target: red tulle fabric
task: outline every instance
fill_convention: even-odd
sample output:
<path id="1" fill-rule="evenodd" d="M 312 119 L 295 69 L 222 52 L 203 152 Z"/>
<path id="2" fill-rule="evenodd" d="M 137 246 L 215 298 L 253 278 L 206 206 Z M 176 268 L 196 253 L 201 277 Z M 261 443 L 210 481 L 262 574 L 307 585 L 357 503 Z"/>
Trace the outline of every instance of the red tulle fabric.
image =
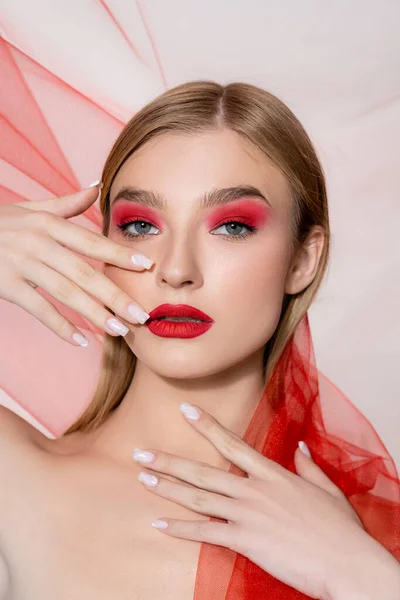
<path id="1" fill-rule="evenodd" d="M 394 463 L 371 425 L 347 398 L 317 370 L 308 318 L 307 314 L 299 324 L 291 341 L 287 346 L 276 367 L 243 438 L 250 446 L 295 474 L 294 455 L 300 440 L 304 440 L 310 449 L 314 461 L 344 493 L 360 518 L 366 531 L 400 560 L 400 483 Z M 233 551 L 202 542 L 199 559 L 194 600 L 276 600 L 301 600 L 309 597 L 272 576 L 243 556 Z M 270 427 L 266 426 L 269 405 L 273 407 L 274 413 Z M 243 471 L 233 465 L 229 472 L 244 475 Z M 213 517 L 209 521 L 219 521 Z"/>
<path id="2" fill-rule="evenodd" d="M 306 442 L 316 463 L 345 494 L 358 514 L 367 532 L 400 560 L 400 484 L 394 463 L 371 424 L 352 404 L 316 367 L 308 319 L 306 314 L 282 355 L 244 436 L 245 441 L 265 456 L 295 473 L 294 455 L 299 439 Z M 6 41 L 0 39 L 0 162 L 0 203 L 59 196 L 75 191 L 98 177 L 109 149 L 124 125 L 100 105 L 89 99 Z M 24 362 L 24 378 L 18 377 L 21 363 L 11 357 L 9 345 L 16 335 L 11 304 L 2 304 L 2 331 L 13 325 L 13 336 L 4 333 L 0 364 L 3 393 L 29 411 L 38 421 L 56 434 L 65 430 L 82 411 L 90 395 L 86 389 L 90 368 L 80 352 L 55 339 L 43 326 L 35 332 L 35 351 Z M 202 543 L 197 572 L 194 600 L 299 600 L 307 596 L 279 581 L 242 556 L 228 549 Z M 54 305 L 89 336 L 93 347 L 100 342 L 92 323 L 52 299 Z M 81 224 L 100 232 L 101 216 L 96 204 L 79 217 Z M 66 381 L 60 392 L 60 378 L 64 375 L 55 370 L 67 360 L 76 374 L 73 382 Z M 36 375 L 43 368 L 40 358 L 47 367 L 51 359 L 53 369 L 46 370 L 46 385 L 35 395 L 41 384 Z M 24 328 L 19 347 L 14 349 L 20 358 L 30 341 Z M 79 401 L 67 386 L 74 384 L 88 393 Z M 267 415 L 271 406 L 275 409 L 269 428 Z M 237 467 L 233 466 L 230 471 L 244 475 Z M 51 392 L 53 372 L 56 393 Z M 51 348 L 51 357 L 44 354 L 46 347 Z M 66 147 L 72 149 L 67 159 Z M 28 324 L 35 325 L 33 317 Z"/>

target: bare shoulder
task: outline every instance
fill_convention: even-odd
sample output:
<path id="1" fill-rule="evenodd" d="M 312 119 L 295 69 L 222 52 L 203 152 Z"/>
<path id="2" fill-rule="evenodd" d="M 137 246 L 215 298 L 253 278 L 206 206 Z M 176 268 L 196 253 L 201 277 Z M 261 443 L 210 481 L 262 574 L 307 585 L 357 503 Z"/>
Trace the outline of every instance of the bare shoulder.
<path id="1" fill-rule="evenodd" d="M 0 444 L 15 443 L 19 443 L 25 446 L 36 442 L 38 438 L 37 434 L 40 433 L 31 425 L 21 417 L 1 404 L 0 406 Z"/>
<path id="2" fill-rule="evenodd" d="M 37 454 L 44 451 L 39 449 L 41 449 L 40 438 L 46 438 L 41 433 L 21 417 L 4 406 L 0 404 L 0 515 L 4 514 L 5 505 L 11 496 L 15 485 L 21 485 L 21 481 L 20 476 L 28 471 L 32 466 L 31 462 L 37 463 Z M 0 535 L 2 528 L 2 518 L 0 517 Z"/>
<path id="3" fill-rule="evenodd" d="M 70 435 L 52 439 L 47 437 L 24 419 L 4 406 L 0 404 L 0 461 L 2 456 L 4 457 L 4 449 L 8 447 L 10 449 L 18 447 L 21 452 L 30 454 L 34 455 L 39 453 L 43 454 L 56 455 L 77 451 L 84 446 L 87 436 L 77 432 Z"/>
<path id="4" fill-rule="evenodd" d="M 4 524 L 3 518 L 13 506 L 15 494 L 20 494 L 30 480 L 34 479 L 36 475 L 45 464 L 45 459 L 54 440 L 50 440 L 24 419 L 4 406 L 0 404 L 0 537 Z"/>
<path id="5" fill-rule="evenodd" d="M 23 480 L 21 476 L 21 467 L 28 468 L 29 458 L 34 456 L 39 438 L 35 429 L 26 421 L 4 406 L 0 404 L 0 600 L 8 598 L 7 590 L 9 589 L 9 573 L 4 553 L 4 536 L 7 523 L 12 520 L 12 507 L 14 503 L 14 495 L 21 492 Z"/>

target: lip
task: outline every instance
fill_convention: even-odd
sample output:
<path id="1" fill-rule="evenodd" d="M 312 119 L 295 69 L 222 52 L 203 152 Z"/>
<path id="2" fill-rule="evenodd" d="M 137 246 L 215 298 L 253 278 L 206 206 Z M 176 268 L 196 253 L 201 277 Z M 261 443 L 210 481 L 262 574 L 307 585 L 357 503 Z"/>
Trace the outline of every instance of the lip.
<path id="1" fill-rule="evenodd" d="M 207 332 L 212 327 L 212 323 L 208 322 L 176 322 L 165 320 L 153 320 L 145 324 L 150 332 L 160 337 L 167 338 L 195 338 Z"/>
<path id="2" fill-rule="evenodd" d="M 152 333 L 160 337 L 169 338 L 167 337 L 178 338 L 192 338 L 197 337 L 205 333 L 212 327 L 213 320 L 205 313 L 194 307 L 183 304 L 176 305 L 168 304 L 164 304 L 157 307 L 149 313 L 151 318 L 145 324 Z M 177 322 L 165 320 L 157 320 L 161 317 L 188 317 L 200 320 L 202 322 Z"/>
<path id="3" fill-rule="evenodd" d="M 189 305 L 181 304 L 174 305 L 170 304 L 162 304 L 154 309 L 149 313 L 150 317 L 146 324 L 151 322 L 162 317 L 186 317 L 198 319 L 206 323 L 213 323 L 213 319 L 206 314 L 202 311 L 196 308 Z M 189 325 L 197 325 L 194 323 L 189 323 Z"/>

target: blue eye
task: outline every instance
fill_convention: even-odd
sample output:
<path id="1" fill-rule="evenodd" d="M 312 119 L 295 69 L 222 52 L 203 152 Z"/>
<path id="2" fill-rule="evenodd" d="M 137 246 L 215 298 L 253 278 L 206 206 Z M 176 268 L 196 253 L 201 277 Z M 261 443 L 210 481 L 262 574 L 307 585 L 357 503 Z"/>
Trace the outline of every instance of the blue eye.
<path id="1" fill-rule="evenodd" d="M 240 221 L 228 221 L 218 226 L 215 230 L 219 229 L 222 227 L 226 227 L 229 232 L 233 233 L 233 235 L 227 234 L 223 234 L 225 237 L 242 239 L 250 235 L 256 231 L 256 227 L 246 224 Z M 243 233 L 238 233 L 238 229 L 242 229 L 246 227 L 246 231 Z"/>
<path id="2" fill-rule="evenodd" d="M 132 221 L 129 221 L 118 226 L 123 236 L 133 238 L 141 237 L 151 235 L 158 235 L 154 233 L 150 233 L 148 228 L 150 227 L 150 230 L 153 226 L 156 230 L 158 228 L 146 221 L 140 220 L 136 220 Z M 137 233 L 131 233 L 126 229 L 132 225 L 135 227 Z M 137 230 L 135 226 L 139 226 Z"/>
<path id="3" fill-rule="evenodd" d="M 147 221 L 141 220 L 132 220 L 117 226 L 123 236 L 130 238 L 142 238 L 147 237 L 150 235 L 159 235 L 156 233 L 151 233 L 150 231 L 152 227 L 156 229 L 159 229 Z M 228 233 L 223 233 L 222 236 L 233 240 L 240 240 L 249 236 L 255 233 L 257 228 L 237 220 L 235 221 L 228 221 L 216 227 L 213 231 L 215 231 L 223 227 L 227 228 Z M 133 226 L 137 233 L 131 233 L 127 228 Z M 243 228 L 247 229 L 243 232 L 238 232 L 238 230 L 242 230 Z"/>

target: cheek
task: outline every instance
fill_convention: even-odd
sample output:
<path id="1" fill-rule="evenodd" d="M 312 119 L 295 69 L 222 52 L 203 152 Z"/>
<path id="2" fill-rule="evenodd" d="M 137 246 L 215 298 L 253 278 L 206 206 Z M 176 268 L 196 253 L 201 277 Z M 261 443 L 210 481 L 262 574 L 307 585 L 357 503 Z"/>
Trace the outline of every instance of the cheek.
<path id="1" fill-rule="evenodd" d="M 113 265 L 107 264 L 104 269 L 104 273 L 108 279 L 114 283 L 117 287 L 129 295 L 130 295 L 133 300 L 135 299 L 134 295 L 134 291 L 138 286 L 140 282 L 139 278 L 142 273 L 123 269 Z"/>
<path id="2" fill-rule="evenodd" d="M 284 288 L 287 269 L 287 263 L 284 252 L 277 252 L 275 245 L 274 251 L 269 252 L 264 249 L 262 253 L 249 253 L 248 257 L 236 255 L 230 264 L 225 263 L 214 273 L 213 282 L 211 289 L 218 289 L 218 298 L 223 299 L 221 316 L 231 322 L 235 321 L 239 324 L 246 324 L 246 332 L 254 331 L 253 324 L 265 331 L 279 318 L 284 292 Z M 224 306 L 229 306 L 229 310 L 224 310 Z"/>
<path id="3" fill-rule="evenodd" d="M 231 293 L 227 296 L 231 298 L 233 294 L 237 295 L 237 300 L 249 298 L 257 298 L 275 294 L 277 290 L 283 289 L 287 266 L 287 259 L 284 249 L 278 249 L 273 243 L 270 248 L 265 247 L 257 251 L 253 248 L 246 252 L 239 252 L 225 260 L 221 260 L 215 263 L 215 269 L 213 277 L 215 281 L 213 285 L 215 289 L 227 290 Z"/>

